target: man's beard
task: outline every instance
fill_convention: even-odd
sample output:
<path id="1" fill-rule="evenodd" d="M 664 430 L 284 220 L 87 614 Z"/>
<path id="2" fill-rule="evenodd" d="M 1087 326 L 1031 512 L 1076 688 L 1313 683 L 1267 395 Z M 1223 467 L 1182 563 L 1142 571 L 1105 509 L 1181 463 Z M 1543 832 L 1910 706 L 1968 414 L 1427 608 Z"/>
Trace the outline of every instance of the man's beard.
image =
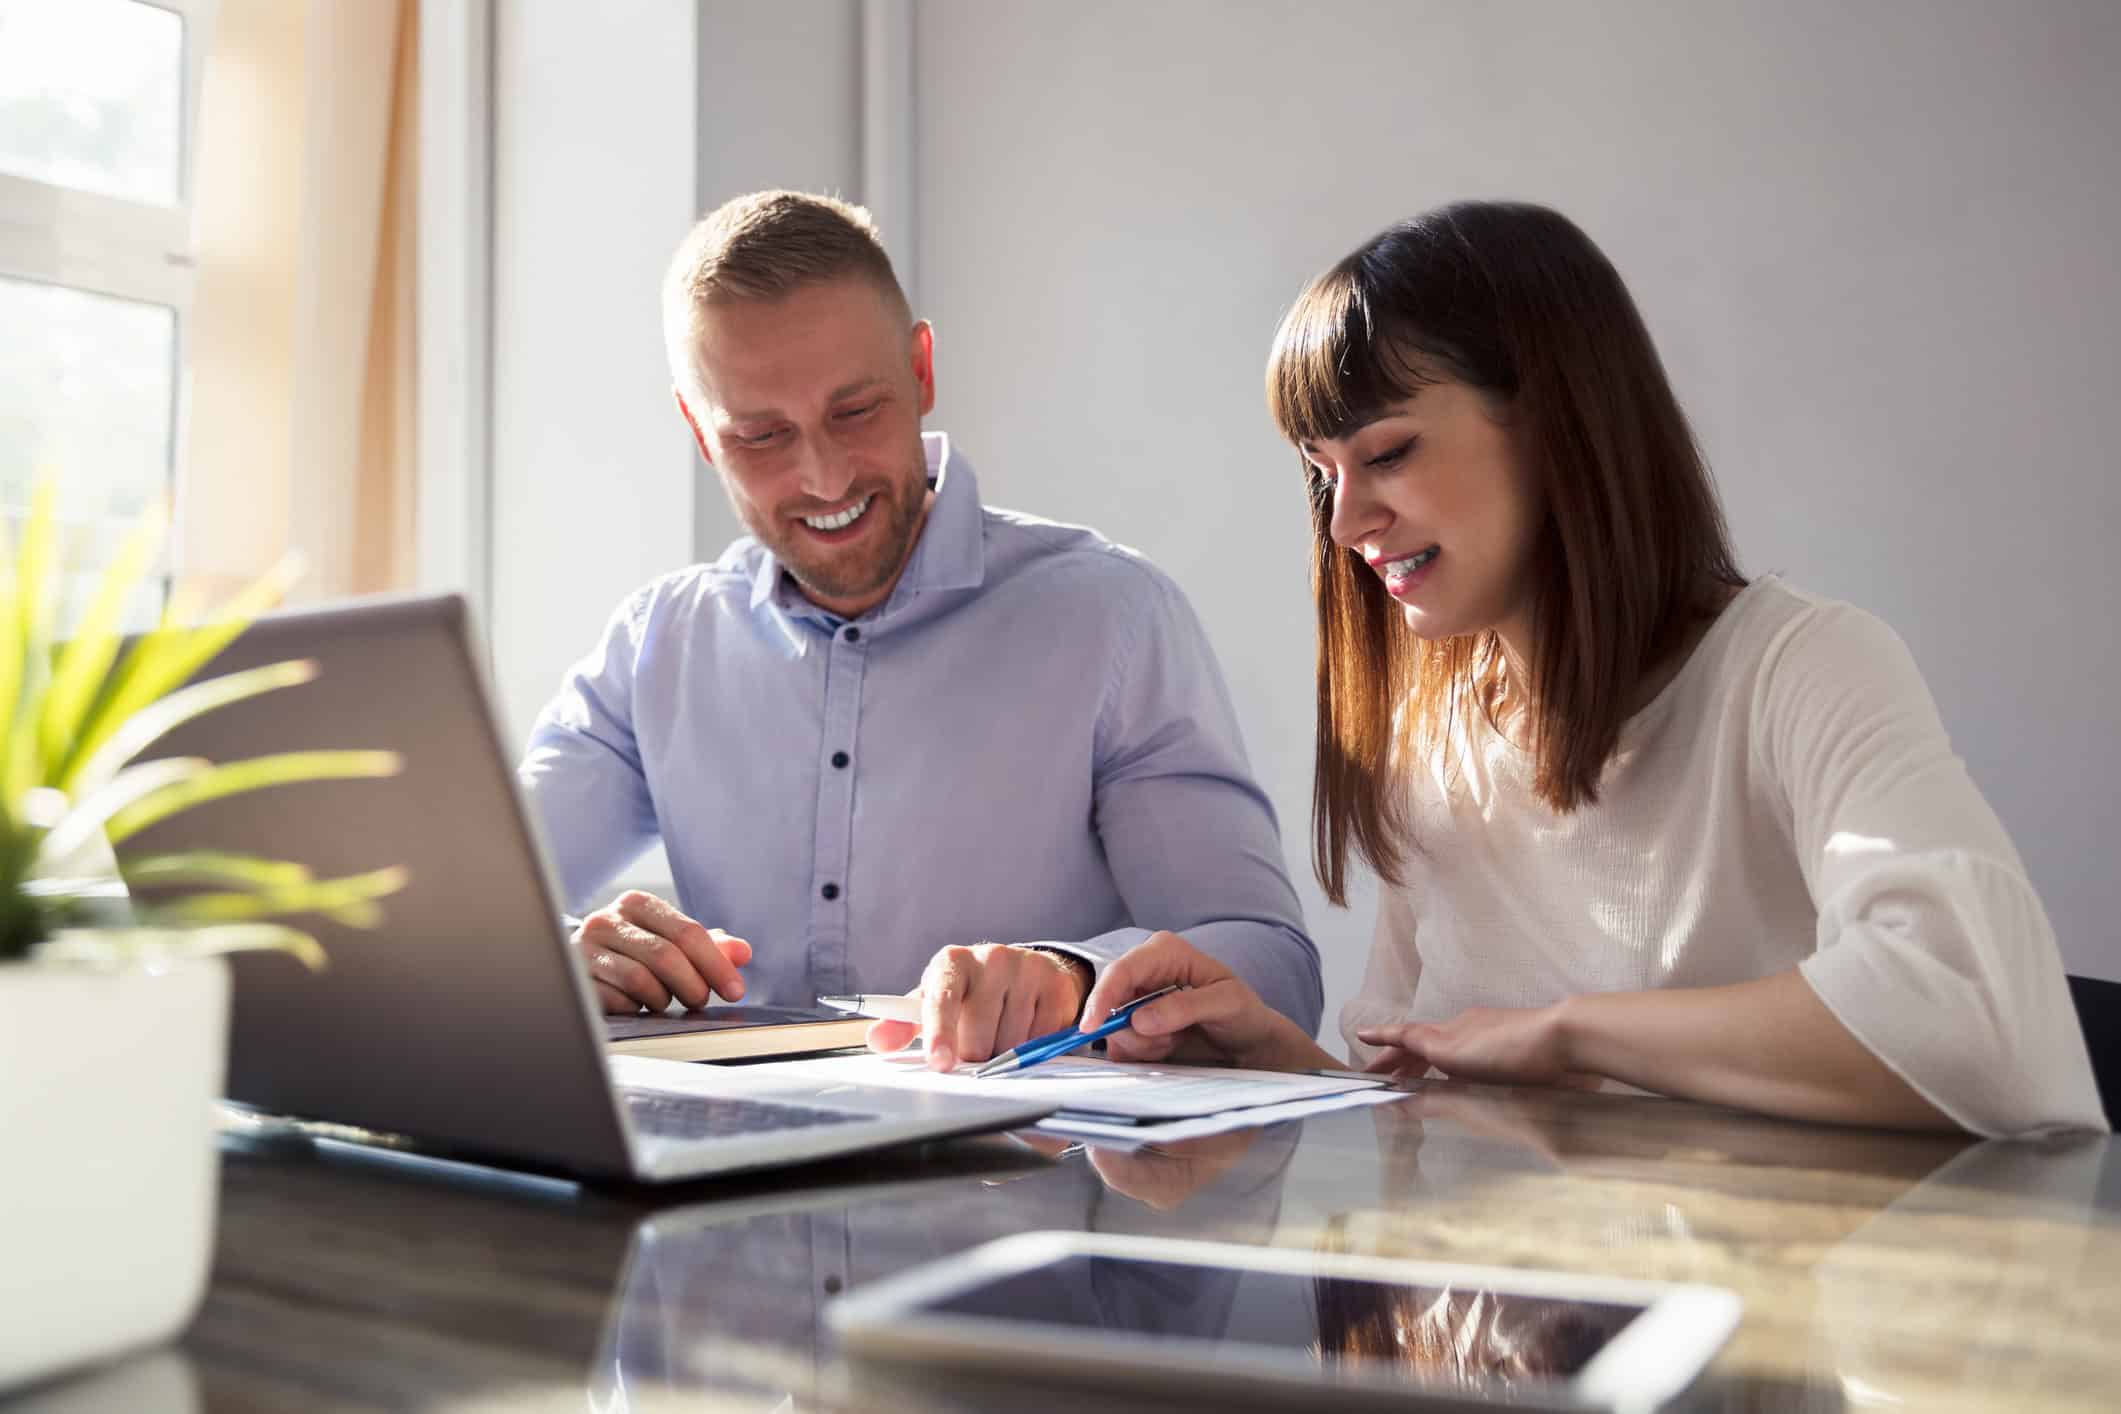
<path id="1" fill-rule="evenodd" d="M 843 547 L 821 545 L 809 538 L 805 530 L 782 519 L 776 523 L 774 536 L 759 535 L 797 584 L 814 599 L 853 600 L 874 593 L 896 577 L 911 554 L 920 527 L 926 499 L 926 463 L 924 454 L 912 475 L 876 489 L 862 519 L 881 518 L 880 523 L 867 527 L 861 540 Z"/>

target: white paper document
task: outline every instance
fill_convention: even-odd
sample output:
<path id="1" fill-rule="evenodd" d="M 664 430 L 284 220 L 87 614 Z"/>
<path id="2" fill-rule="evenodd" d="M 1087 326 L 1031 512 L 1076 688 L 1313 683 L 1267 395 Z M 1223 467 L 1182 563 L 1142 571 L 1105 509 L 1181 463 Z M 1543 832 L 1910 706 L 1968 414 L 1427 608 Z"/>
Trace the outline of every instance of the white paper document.
<path id="1" fill-rule="evenodd" d="M 1173 1143 L 1246 1128 L 1255 1128 L 1342 1109 L 1391 1103 L 1411 1098 L 1413 1092 L 1377 1086 L 1324 1097 L 1283 1102 L 1191 1118 L 1149 1123 L 1118 1124 L 1057 1113 L 1037 1122 L 1036 1128 L 1072 1137 L 1128 1147 Z"/>
<path id="2" fill-rule="evenodd" d="M 838 1083 L 911 1088 L 974 1096 L 1046 1099 L 1075 1119 L 1116 1123 L 1185 1119 L 1377 1088 L 1381 1082 L 1362 1078 L 1108 1061 L 1089 1057 L 1066 1057 L 1005 1074 L 976 1079 L 970 1062 L 942 1074 L 928 1070 L 920 1053 L 885 1055 L 855 1055 L 776 1063 L 763 1067 L 777 1074 L 808 1076 L 821 1085 Z"/>

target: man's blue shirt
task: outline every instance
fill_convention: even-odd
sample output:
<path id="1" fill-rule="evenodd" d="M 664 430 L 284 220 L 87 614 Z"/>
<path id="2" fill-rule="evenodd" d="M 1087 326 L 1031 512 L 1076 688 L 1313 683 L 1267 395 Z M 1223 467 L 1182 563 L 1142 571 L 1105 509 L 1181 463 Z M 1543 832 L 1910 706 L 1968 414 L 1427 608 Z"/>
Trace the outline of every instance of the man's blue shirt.
<path id="1" fill-rule="evenodd" d="M 1086 530 L 982 506 L 972 470 L 939 433 L 923 438 L 937 493 L 906 569 L 885 604 L 847 623 L 808 602 L 755 538 L 736 540 L 715 564 L 671 573 L 630 596 L 539 718 L 519 772 L 547 836 L 571 910 L 585 911 L 618 872 L 660 835 L 684 912 L 752 942 L 747 1001 L 808 1006 L 820 994 L 909 991 L 939 947 L 984 942 L 1058 944 L 1100 966 L 1163 927 L 1232 965 L 1271 1005 L 1314 1032 L 1323 1006 L 1318 959 L 1284 868 L 1272 806 L 1250 776 L 1230 698 L 1202 628 L 1178 587 L 1143 558 Z"/>

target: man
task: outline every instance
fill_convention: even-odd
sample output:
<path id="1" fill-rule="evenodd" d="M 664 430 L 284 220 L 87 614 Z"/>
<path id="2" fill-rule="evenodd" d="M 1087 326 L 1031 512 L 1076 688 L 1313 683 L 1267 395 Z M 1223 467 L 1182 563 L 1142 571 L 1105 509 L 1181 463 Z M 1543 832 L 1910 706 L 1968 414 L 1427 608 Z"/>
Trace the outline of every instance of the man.
<path id="1" fill-rule="evenodd" d="M 871 1044 L 893 1050 L 924 1034 L 933 1067 L 980 1059 L 1075 1020 L 1098 967 L 1160 928 L 1181 929 L 1309 1031 L 1322 1009 L 1318 960 L 1283 868 L 1271 807 L 1249 776 L 1228 694 L 1199 624 L 1177 587 L 1140 557 L 1081 529 L 982 507 L 971 468 L 942 435 L 920 431 L 935 399 L 932 328 L 913 317 L 865 210 L 824 198 L 770 191 L 727 202 L 681 244 L 665 284 L 664 317 L 678 408 L 748 531 L 713 564 L 671 573 L 631 595 L 540 717 L 520 769 L 575 909 L 660 834 L 680 902 L 631 892 L 583 921 L 573 938 L 607 1012 L 741 998 L 800 1007 L 827 993 L 920 989 L 924 1021 L 875 1026 Z"/>

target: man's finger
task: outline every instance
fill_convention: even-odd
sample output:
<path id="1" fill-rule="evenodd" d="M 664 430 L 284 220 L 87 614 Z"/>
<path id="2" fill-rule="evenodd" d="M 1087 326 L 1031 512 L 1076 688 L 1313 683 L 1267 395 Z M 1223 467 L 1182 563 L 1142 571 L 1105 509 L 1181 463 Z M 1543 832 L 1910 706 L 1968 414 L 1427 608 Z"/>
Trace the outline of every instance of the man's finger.
<path id="1" fill-rule="evenodd" d="M 594 948 L 588 953 L 589 967 L 593 980 L 603 982 L 640 1005 L 659 1012 L 667 1008 L 672 995 L 648 968 L 624 954 L 604 948 Z"/>
<path id="2" fill-rule="evenodd" d="M 1175 983 L 1197 988 L 1235 975 L 1225 967 L 1201 953 L 1179 935 L 1161 931 L 1107 967 L 1084 1002 L 1079 1024 L 1086 1032 L 1104 1021 L 1113 1009 L 1144 994 Z"/>
<path id="3" fill-rule="evenodd" d="M 1166 996 L 1139 1009 L 1130 1016 L 1130 1030 L 1149 1036 L 1173 1035 L 1190 1027 L 1225 1018 L 1234 1011 L 1240 995 L 1226 982 L 1214 982 Z"/>
<path id="4" fill-rule="evenodd" d="M 712 997 L 707 983 L 685 950 L 670 938 L 633 923 L 597 918 L 584 927 L 585 937 L 605 951 L 620 954 L 641 965 L 688 1008 L 704 1007 Z"/>
<path id="5" fill-rule="evenodd" d="M 667 940 L 685 960 L 688 976 L 674 976 L 652 958 L 640 958 L 655 969 L 689 1007 L 705 1007 L 715 994 L 734 1001 L 743 995 L 745 988 L 734 961 L 716 944 L 716 930 L 711 931 L 672 904 L 652 894 L 636 890 L 623 894 L 612 906 L 622 919 L 654 936 Z M 699 986 L 692 985 L 692 977 L 699 979 Z M 743 945 L 748 960 L 749 943 Z"/>
<path id="6" fill-rule="evenodd" d="M 1072 985 L 1059 969 L 1049 968 L 1042 958 L 1017 967 L 1005 975 L 1006 992 L 999 998 L 999 1013 L 986 1056 L 1002 1053 L 1035 1035 L 1059 1028 L 1050 1025 L 1040 1030 L 1038 1023 L 1042 1008 L 1049 1012 L 1058 1008 L 1060 994 L 1072 990 Z M 993 965 L 990 960 L 988 986 L 993 982 Z M 982 1059 L 967 1050 L 967 1058 Z"/>
<path id="7" fill-rule="evenodd" d="M 984 947 L 968 950 L 970 959 L 963 972 L 965 986 L 954 1037 L 956 1057 L 961 1061 L 983 1061 L 998 1052 L 997 1037 L 1008 995 L 1022 980 L 1016 976 L 1015 960 L 1006 949 Z"/>
<path id="8" fill-rule="evenodd" d="M 623 919 L 663 936 L 670 937 L 687 926 L 701 926 L 669 901 L 644 891 L 631 890 L 620 895 L 610 907 Z"/>
<path id="9" fill-rule="evenodd" d="M 965 996 L 967 965 L 971 954 L 963 948 L 946 948 L 932 959 L 922 982 L 922 1034 L 926 1041 L 928 1064 L 931 1069 L 945 1071 L 953 1069 L 958 1059 L 954 1047 L 958 1016 Z"/>
<path id="10" fill-rule="evenodd" d="M 1120 1031 L 1106 1039 L 1107 1055 L 1111 1060 L 1144 1063 L 1160 1061 L 1169 1057 L 1178 1044 L 1178 1036 L 1144 1036 L 1131 1031 Z"/>
<path id="11" fill-rule="evenodd" d="M 1157 1201 L 1155 1182 L 1157 1171 L 1165 1162 L 1150 1152 L 1124 1150 L 1102 1146 L 1090 1146 L 1085 1159 L 1107 1188 L 1160 1210 L 1166 1210 L 1167 1204 Z"/>
<path id="12" fill-rule="evenodd" d="M 915 1023 L 893 1020 L 878 1020 L 872 1024 L 866 1035 L 866 1043 L 870 1050 L 887 1053 L 901 1051 L 920 1035 L 920 1029 Z"/>
<path id="13" fill-rule="evenodd" d="M 1158 934 L 1106 966 L 1086 996 L 1079 1021 L 1082 1030 L 1090 1030 L 1105 1020 L 1116 1006 L 1155 987 L 1148 980 L 1164 962 L 1166 953 L 1162 941 L 1166 935 Z"/>
<path id="14" fill-rule="evenodd" d="M 1006 1043 L 1013 1046 L 1029 1036 L 1047 1035 L 1072 1023 L 1076 1014 L 1073 979 L 1065 977 L 1060 985 L 1046 984 L 1038 989 L 1036 1007 L 1025 1036 Z"/>
<path id="15" fill-rule="evenodd" d="M 688 920 L 688 925 L 671 935 L 716 994 L 728 1000 L 739 1000 L 747 989 L 738 970 L 740 964 L 732 954 L 741 952 L 743 961 L 749 961 L 750 949 L 748 942 L 734 938 L 718 929 L 710 929 Z"/>
<path id="16" fill-rule="evenodd" d="M 591 981 L 601 1009 L 606 1014 L 623 1016 L 637 1014 L 640 1010 L 640 1003 L 603 980 L 592 977 Z"/>
<path id="17" fill-rule="evenodd" d="M 867 1031 L 865 1041 L 871 1050 L 881 1052 L 894 1052 L 902 1050 L 921 1034 L 919 1024 L 902 1020 L 878 1019 Z M 905 995 L 916 1001 L 920 1000 L 922 993 L 918 989 Z"/>

